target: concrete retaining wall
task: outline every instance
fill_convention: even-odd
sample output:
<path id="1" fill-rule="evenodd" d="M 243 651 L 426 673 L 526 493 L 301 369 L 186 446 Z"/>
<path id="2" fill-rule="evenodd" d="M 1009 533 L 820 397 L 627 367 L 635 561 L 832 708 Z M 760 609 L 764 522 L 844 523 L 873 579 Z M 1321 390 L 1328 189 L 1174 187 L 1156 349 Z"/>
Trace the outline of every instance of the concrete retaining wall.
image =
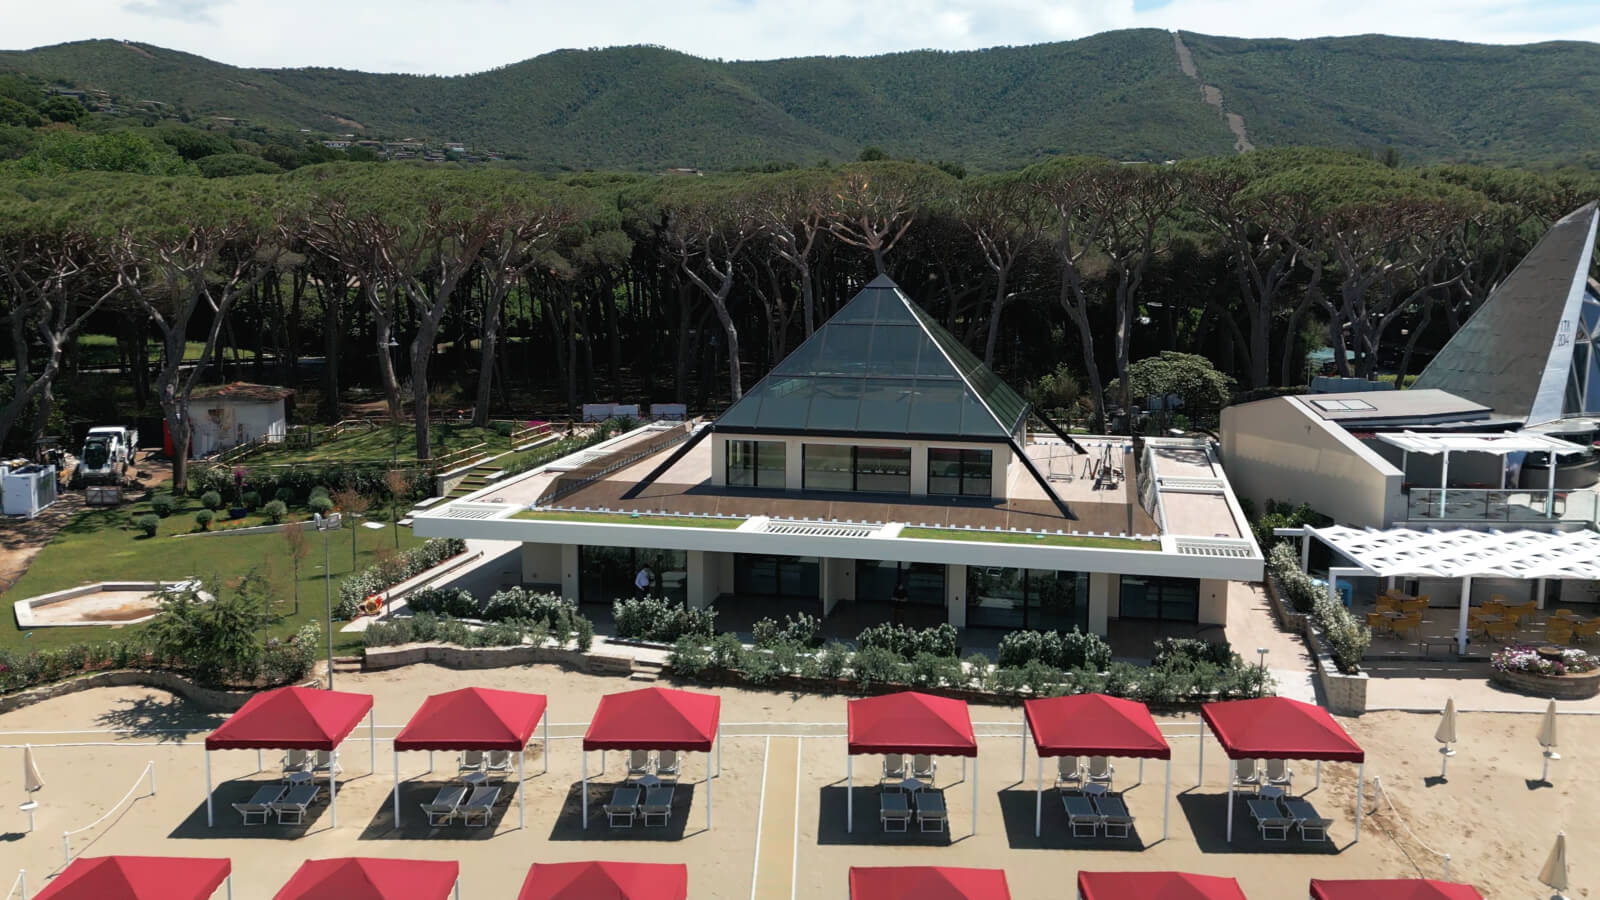
<path id="1" fill-rule="evenodd" d="M 229 691 L 201 687 L 180 674 L 162 670 L 133 670 L 124 669 L 97 672 L 0 697 L 0 715 L 46 700 L 85 690 L 105 687 L 142 686 L 165 690 L 179 695 L 205 712 L 230 713 L 238 710 L 255 691 Z M 316 688 L 321 682 L 313 679 L 305 685 Z"/>

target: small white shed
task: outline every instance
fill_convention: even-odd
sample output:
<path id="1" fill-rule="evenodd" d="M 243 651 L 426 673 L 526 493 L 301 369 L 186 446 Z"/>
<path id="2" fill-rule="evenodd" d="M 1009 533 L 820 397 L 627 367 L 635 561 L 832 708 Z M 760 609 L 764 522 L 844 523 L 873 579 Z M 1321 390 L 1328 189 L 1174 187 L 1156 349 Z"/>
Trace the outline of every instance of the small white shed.
<path id="1" fill-rule="evenodd" d="M 191 458 L 202 458 L 263 437 L 283 437 L 287 428 L 286 402 L 293 394 L 293 390 L 281 387 L 237 382 L 228 385 L 200 387 L 192 392 L 190 407 L 192 430 L 190 450 Z"/>

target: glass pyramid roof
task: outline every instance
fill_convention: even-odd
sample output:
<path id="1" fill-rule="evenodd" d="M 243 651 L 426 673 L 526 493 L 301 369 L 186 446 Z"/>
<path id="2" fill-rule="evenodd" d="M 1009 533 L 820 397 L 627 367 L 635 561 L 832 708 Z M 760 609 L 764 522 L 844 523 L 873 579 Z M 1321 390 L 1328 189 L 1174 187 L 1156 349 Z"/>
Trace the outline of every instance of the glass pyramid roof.
<path id="1" fill-rule="evenodd" d="M 1013 436 L 1028 407 L 1025 401 L 906 296 L 888 276 L 877 277 L 716 420 L 715 430 L 732 432 L 803 433 L 899 437 L 912 436 L 995 441 Z"/>

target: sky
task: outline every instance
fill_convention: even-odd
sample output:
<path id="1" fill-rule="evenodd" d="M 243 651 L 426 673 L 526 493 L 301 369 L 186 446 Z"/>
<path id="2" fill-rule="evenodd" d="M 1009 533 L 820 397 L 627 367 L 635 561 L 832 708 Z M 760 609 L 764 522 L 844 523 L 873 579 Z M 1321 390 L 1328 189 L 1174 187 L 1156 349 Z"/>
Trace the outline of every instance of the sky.
<path id="1" fill-rule="evenodd" d="M 926 48 L 959 50 L 1075 39 L 1111 29 L 1149 27 L 1245 37 L 1305 37 L 1375 33 L 1506 44 L 1556 40 L 1600 41 L 1600 0 L 1067 0 L 677 0 L 673 2 L 498 0 L 0 0 L 0 47 L 15 49 L 93 38 L 130 40 L 183 50 L 235 65 L 257 67 L 329 66 L 370 71 L 452 75 L 481 71 L 559 49 L 651 43 L 709 58 L 756 59 L 817 55 L 864 55 Z"/>

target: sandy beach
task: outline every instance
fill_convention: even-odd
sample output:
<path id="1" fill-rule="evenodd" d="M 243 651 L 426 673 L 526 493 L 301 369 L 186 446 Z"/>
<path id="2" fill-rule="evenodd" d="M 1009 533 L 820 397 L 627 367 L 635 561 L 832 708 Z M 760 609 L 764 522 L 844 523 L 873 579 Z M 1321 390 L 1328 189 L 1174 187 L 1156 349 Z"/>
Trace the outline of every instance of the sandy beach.
<path id="1" fill-rule="evenodd" d="M 0 841 L 5 842 L 0 882 L 25 867 L 32 892 L 63 864 L 62 831 L 90 824 L 128 792 L 147 763 L 154 762 L 157 794 L 143 786 L 104 823 L 71 839 L 73 854 L 221 855 L 233 859 L 237 900 L 268 900 L 303 859 L 356 855 L 460 860 L 463 898 L 512 898 L 532 861 L 611 859 L 688 863 L 691 898 L 843 897 L 848 866 L 940 864 L 1002 867 L 1017 898 L 1061 897 L 1079 870 L 1171 869 L 1235 876 L 1251 898 L 1304 898 L 1307 878 L 1442 876 L 1442 853 L 1451 853 L 1451 879 L 1473 882 L 1488 897 L 1534 897 L 1542 890 L 1534 878 L 1559 829 L 1569 833 L 1576 897 L 1594 868 L 1582 852 L 1600 837 L 1600 827 L 1583 817 L 1581 800 L 1598 786 L 1585 756 L 1600 723 L 1585 715 L 1562 716 L 1562 759 L 1553 766 L 1550 786 L 1533 783 L 1540 773 L 1537 715 L 1474 713 L 1461 716 L 1459 754 L 1450 762 L 1449 781 L 1439 782 L 1434 716 L 1391 712 L 1342 721 L 1367 752 L 1366 776 L 1381 778 L 1383 795 L 1370 789 L 1360 842 L 1352 843 L 1355 766 L 1325 764 L 1321 786 L 1312 791 L 1313 764 L 1295 763 L 1295 788 L 1335 823 L 1328 844 L 1262 843 L 1241 801 L 1235 811 L 1233 844 L 1225 841 L 1226 769 L 1219 746 L 1207 739 L 1203 783 L 1197 786 L 1197 716 L 1156 716 L 1173 747 L 1169 837 L 1162 841 L 1164 764 L 1147 762 L 1139 787 L 1137 761 L 1117 760 L 1116 782 L 1137 821 L 1131 840 L 1070 839 L 1059 800 L 1045 791 L 1042 837 L 1034 838 L 1034 760 L 1029 751 L 1023 783 L 1017 707 L 973 706 L 981 756 L 963 781 L 960 760 L 942 759 L 937 778 L 950 812 L 950 834 L 884 834 L 877 819 L 876 757 L 856 758 L 855 830 L 845 832 L 845 698 L 724 689 L 722 775 L 712 783 L 714 826 L 705 831 L 705 757 L 689 756 L 669 828 L 610 830 L 598 808 L 621 775 L 616 753 L 592 784 L 590 828 L 579 827 L 580 736 L 601 695 L 639 686 L 623 679 L 588 676 L 543 667 L 460 672 L 419 665 L 389 672 L 340 676 L 339 689 L 373 693 L 378 723 L 374 772 L 364 725 L 343 745 L 337 828 L 326 803 L 314 806 L 305 826 L 243 826 L 229 803 L 242 801 L 275 774 L 276 754 L 268 751 L 261 774 L 253 751 L 213 752 L 216 827 L 205 825 L 202 736 L 221 721 L 162 691 L 112 687 L 73 694 L 0 716 L 0 745 L 34 744 L 45 782 L 33 834 L 21 812 L 20 751 L 6 750 L 0 773 Z M 455 770 L 451 755 L 439 753 L 431 776 L 425 752 L 401 755 L 403 828 L 395 828 L 390 805 L 393 765 L 388 741 L 427 694 L 472 685 L 548 693 L 552 740 L 547 774 L 537 737 L 527 756 L 526 828 L 518 829 L 516 800 L 504 798 L 490 828 L 428 828 L 418 808 Z M 972 781 L 977 780 L 977 834 L 971 834 Z M 599 773 L 599 753 L 590 753 L 589 772 Z"/>

